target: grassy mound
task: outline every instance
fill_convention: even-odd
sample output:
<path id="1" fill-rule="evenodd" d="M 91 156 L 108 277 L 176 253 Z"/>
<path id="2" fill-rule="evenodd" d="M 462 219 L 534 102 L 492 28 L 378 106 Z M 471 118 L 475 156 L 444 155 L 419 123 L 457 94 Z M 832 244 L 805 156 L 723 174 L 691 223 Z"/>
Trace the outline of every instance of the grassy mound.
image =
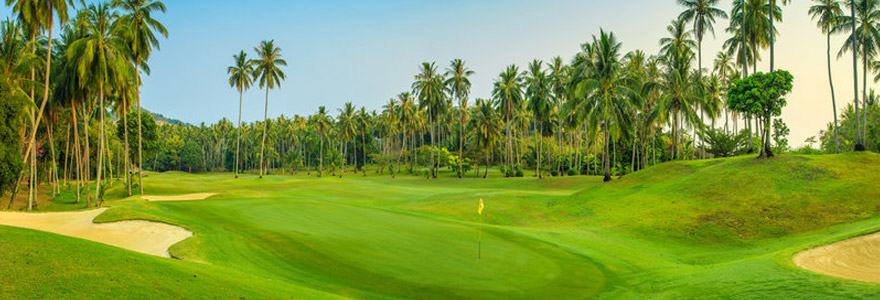
<path id="1" fill-rule="evenodd" d="M 746 157 L 715 160 L 678 162 L 661 165 L 608 184 L 586 189 L 574 195 L 565 203 L 570 211 L 581 209 L 589 210 L 594 220 L 612 227 L 640 231 L 644 234 L 659 234 L 702 242 L 730 242 L 775 238 L 823 229 L 833 225 L 868 219 L 880 215 L 880 191 L 877 187 L 880 179 L 880 155 L 869 153 L 853 153 L 849 154 L 822 156 L 786 156 L 773 159 L 758 159 Z"/>
<path id="2" fill-rule="evenodd" d="M 245 176 L 235 181 L 230 174 L 152 174 L 147 181 L 150 194 L 220 193 L 206 200 L 181 202 L 145 202 L 137 196 L 126 199 L 120 184 L 107 190 L 112 208 L 95 220 L 101 222 L 131 219 L 153 220 L 179 225 L 195 232 L 195 236 L 172 247 L 170 252 L 184 261 L 164 260 L 84 241 L 19 229 L 1 228 L 0 298 L 101 298 L 112 292 L 120 298 L 323 298 L 335 296 L 365 299 L 503 299 L 666 298 L 670 299 L 719 298 L 864 298 L 878 289 L 878 285 L 831 278 L 796 268 L 790 257 L 800 250 L 880 229 L 879 154 L 862 153 L 827 156 L 786 156 L 766 161 L 748 157 L 663 164 L 604 184 L 599 177 L 458 179 L 449 177 L 436 180 L 403 176 L 396 178 L 351 176 L 320 179 L 302 176 Z M 487 204 L 483 220 L 482 260 L 476 257 L 480 217 L 475 212 L 480 198 Z"/>

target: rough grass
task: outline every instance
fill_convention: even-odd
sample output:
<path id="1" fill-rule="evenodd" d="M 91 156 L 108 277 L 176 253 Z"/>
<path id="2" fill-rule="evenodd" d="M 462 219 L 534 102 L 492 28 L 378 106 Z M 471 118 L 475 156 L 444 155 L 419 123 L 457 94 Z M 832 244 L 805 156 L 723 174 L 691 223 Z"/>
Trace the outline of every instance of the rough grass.
<path id="1" fill-rule="evenodd" d="M 107 191 L 111 209 L 97 219 L 102 222 L 130 219 L 145 219 L 177 224 L 195 232 L 195 236 L 172 247 L 171 253 L 183 261 L 155 258 L 84 241 L 18 229 L 0 228 L 0 253 L 13 253 L 0 258 L 0 298 L 101 298 L 114 290 L 96 288 L 106 278 L 98 270 L 109 270 L 121 287 L 131 283 L 131 288 L 113 295 L 119 298 L 320 298 L 330 296 L 375 299 L 562 299 L 604 298 L 709 299 L 715 298 L 870 299 L 880 285 L 827 277 L 796 268 L 790 257 L 801 250 L 880 229 L 880 154 L 861 153 L 826 156 L 785 156 L 767 161 L 744 157 L 717 160 L 676 162 L 658 166 L 605 184 L 595 177 L 492 179 L 456 179 L 449 172 L 436 181 L 412 176 L 391 178 L 346 174 L 344 178 L 273 175 L 261 180 L 249 175 L 235 181 L 230 174 L 154 174 L 145 180 L 150 194 L 222 193 L 207 200 L 179 202 L 146 202 L 137 197 L 126 198 L 120 185 Z M 480 198 L 484 199 L 482 259 L 476 259 L 479 218 L 475 209 Z M 196 274 L 199 281 L 172 281 Z M 164 290 L 150 294 L 148 286 L 162 286 Z"/>

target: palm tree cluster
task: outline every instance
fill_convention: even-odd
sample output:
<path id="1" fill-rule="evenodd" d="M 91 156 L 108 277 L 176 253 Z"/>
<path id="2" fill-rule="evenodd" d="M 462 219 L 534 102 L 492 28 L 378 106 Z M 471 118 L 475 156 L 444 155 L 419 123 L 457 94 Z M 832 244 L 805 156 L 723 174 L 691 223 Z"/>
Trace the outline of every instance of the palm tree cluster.
<path id="1" fill-rule="evenodd" d="M 27 177 L 28 210 L 34 209 L 41 176 L 48 183 L 53 196 L 61 192 L 61 182 L 75 182 L 77 203 L 85 193 L 87 206 L 92 204 L 91 183 L 94 178 L 95 205 L 99 205 L 104 189 L 115 172 L 118 181 L 123 176 L 130 195 L 134 173 L 140 178 L 141 162 L 131 160 L 128 130 L 124 132 L 122 142 L 115 138 L 115 124 L 119 118 L 127 129 L 129 113 L 140 109 L 139 87 L 141 74 L 149 74 L 148 60 L 153 49 L 159 49 L 159 36 L 167 36 L 167 29 L 152 16 L 166 10 L 163 2 L 152 0 L 117 0 L 82 6 L 77 11 L 72 0 L 6 0 L 16 18 L 2 22 L 1 40 L 2 72 L 14 95 L 25 95 L 29 104 L 21 109 L 19 115 L 25 125 L 20 131 L 23 152 L 20 159 L 26 163 L 14 184 L 13 200 L 22 180 Z M 53 36 L 54 28 L 60 28 L 59 36 Z M 143 147 L 138 134 L 138 150 Z M 141 114 L 131 114 L 140 120 Z"/>
<path id="2" fill-rule="evenodd" d="M 18 106 L 15 132 L 21 142 L 19 166 L 12 181 L 13 196 L 27 182 L 28 208 L 33 210 L 40 182 L 48 183 L 54 196 L 64 184 L 92 205 L 91 191 L 98 200 L 112 179 L 123 180 L 129 195 L 135 186 L 143 193 L 141 170 L 211 171 L 240 173 L 301 172 L 342 176 L 347 172 L 367 176 L 367 166 L 375 166 L 374 171 L 392 176 L 405 172 L 435 179 L 444 169 L 457 176 L 488 177 L 490 168 L 507 177 L 524 175 L 524 169 L 534 169 L 534 176 L 601 175 L 607 180 L 669 160 L 709 158 L 718 132 L 732 136 L 747 133 L 749 150 L 764 145 L 753 133 L 768 132 L 768 123 L 726 108 L 726 93 L 733 81 L 757 72 L 764 51 L 769 52 L 770 72 L 775 67 L 774 44 L 779 34 L 774 25 L 782 20 L 782 0 L 734 0 L 730 12 L 717 8 L 719 0 L 677 0 L 684 10 L 667 25 L 667 35 L 659 40 L 660 51 L 651 55 L 640 50 L 624 52 L 623 45 L 612 32 L 601 30 L 568 60 L 559 57 L 504 67 L 493 81 L 490 97 L 471 99 L 473 71 L 463 59 L 453 59 L 445 67 L 431 61 L 420 64 L 409 89 L 389 98 L 385 105 L 375 110 L 348 103 L 335 111 L 322 106 L 309 116 L 268 118 L 270 90 L 280 88 L 285 79 L 286 60 L 273 40 L 264 41 L 254 48 L 253 57 L 240 50 L 227 70 L 229 85 L 239 93 L 239 116 L 236 123 L 224 119 L 214 124 L 197 126 L 162 124 L 155 126 L 150 115 L 142 112 L 139 93 L 142 74 L 149 74 L 149 58 L 167 31 L 154 15 L 165 11 L 164 3 L 154 0 L 117 0 L 75 8 L 73 0 L 6 0 L 16 17 L 0 23 L 0 71 L 3 75 L 4 103 L 30 102 Z M 874 103 L 867 88 L 868 71 L 878 73 L 877 49 L 880 44 L 880 7 L 878 0 L 816 0 L 809 12 L 827 38 L 831 95 L 831 34 L 848 35 L 837 57 L 850 53 L 854 61 L 854 107 L 844 109 L 857 121 L 838 136 L 835 118 L 833 142 L 841 148 L 863 150 L 868 114 L 864 108 Z M 264 119 L 253 123 L 241 122 L 241 104 L 244 93 L 257 86 L 265 91 Z M 714 35 L 718 22 L 729 17 L 724 48 L 705 69 L 702 44 L 707 36 Z M 832 96 L 833 114 L 837 116 L 836 100 Z M 53 28 L 60 28 L 60 35 L 53 36 Z"/>

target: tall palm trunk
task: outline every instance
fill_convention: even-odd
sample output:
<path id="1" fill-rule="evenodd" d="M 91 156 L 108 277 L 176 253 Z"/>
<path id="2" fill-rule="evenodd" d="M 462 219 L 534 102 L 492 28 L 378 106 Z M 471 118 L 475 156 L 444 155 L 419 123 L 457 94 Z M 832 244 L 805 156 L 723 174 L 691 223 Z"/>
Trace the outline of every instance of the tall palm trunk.
<path id="1" fill-rule="evenodd" d="M 135 76 L 137 92 L 136 93 L 136 99 L 138 110 L 137 109 L 138 127 L 138 163 L 137 167 L 138 177 L 138 182 L 140 195 L 144 195 L 144 189 L 142 177 L 143 169 L 143 158 L 142 127 L 141 106 L 139 89 L 140 83 L 139 68 L 133 61 L 131 65 L 135 66 L 136 73 Z"/>
<path id="2" fill-rule="evenodd" d="M 775 0 L 769 0 L 768 13 L 770 28 L 769 40 L 770 48 L 770 72 L 773 72 L 775 69 L 775 44 L 773 31 L 774 27 L 774 18 L 773 13 L 775 5 Z"/>
<path id="3" fill-rule="evenodd" d="M 324 155 L 323 157 L 324 149 L 324 139 L 325 138 L 321 137 L 320 146 L 320 151 L 319 149 L 320 154 L 319 163 L 318 177 L 322 177 L 323 175 L 323 161 Z"/>
<path id="4" fill-rule="evenodd" d="M 266 94 L 264 112 L 264 127 L 261 145 L 260 160 L 259 164 L 260 166 L 260 178 L 262 178 L 264 174 L 264 170 L 263 166 L 264 162 L 264 153 L 266 136 L 268 125 L 268 120 L 267 116 L 268 110 L 268 103 L 269 89 L 267 85 L 266 90 Z"/>
<path id="5" fill-rule="evenodd" d="M 434 126 L 433 113 L 429 113 L 430 127 L 431 125 L 430 131 L 431 129 L 431 160 L 430 173 L 429 177 L 436 178 L 437 178 L 437 175 L 434 170 L 435 170 L 434 150 L 435 148 L 435 130 Z"/>
<path id="6" fill-rule="evenodd" d="M 123 103 L 122 101 L 123 108 L 123 112 L 124 138 L 124 153 L 125 173 L 125 177 L 127 189 L 127 194 L 130 198 L 132 196 L 131 181 L 131 177 L 129 155 L 129 143 L 127 125 L 127 99 L 125 95 L 123 95 Z"/>
<path id="7" fill-rule="evenodd" d="M 459 141 L 459 153 L 458 160 L 459 164 L 458 173 L 458 177 L 461 178 L 463 177 L 463 171 L 462 167 L 463 161 L 463 132 L 465 128 L 464 126 L 465 112 L 466 114 L 465 108 L 460 105 L 460 110 L 461 110 L 460 114 Z"/>
<path id="8" fill-rule="evenodd" d="M 838 116 L 836 106 L 836 101 L 834 89 L 833 79 L 831 65 L 831 33 L 830 31 L 826 34 L 827 50 L 827 62 L 829 82 L 830 87 L 831 91 L 831 95 L 834 118 L 834 135 L 833 135 L 835 142 L 835 153 L 839 153 L 838 125 Z"/>
<path id="9" fill-rule="evenodd" d="M 243 94 L 243 90 L 240 86 L 239 89 L 240 95 L 239 108 L 238 125 L 237 129 L 236 148 L 235 161 L 234 170 L 235 178 L 238 178 L 239 174 L 239 161 L 240 145 L 242 126 L 241 117 L 242 119 L 242 110 Z"/>
<path id="10" fill-rule="evenodd" d="M 611 181 L 610 166 L 610 159 L 611 159 L 609 150 L 610 138 L 608 119 L 606 115 L 605 121 L 604 135 L 605 144 L 604 146 L 605 150 L 604 161 L 605 161 L 604 165 L 604 177 L 602 181 L 607 182 Z"/>
<path id="11" fill-rule="evenodd" d="M 74 149 L 75 147 L 74 155 L 76 159 L 77 178 L 76 191 L 76 204 L 79 204 L 81 197 L 82 177 L 83 171 L 81 150 L 81 146 L 79 140 L 79 136 L 77 123 L 76 106 L 73 98 L 70 99 L 71 106 L 72 124 L 74 135 Z"/>
<path id="12" fill-rule="evenodd" d="M 96 182 L 96 189 L 95 193 L 96 203 L 95 202 L 96 207 L 99 206 L 102 201 L 103 196 L 101 190 L 101 185 L 102 177 L 104 169 L 104 152 L 105 148 L 104 123 L 104 89 L 102 83 L 99 87 L 99 95 L 98 99 L 99 103 L 99 109 L 100 133 L 98 149 L 98 164 Z"/>
<path id="13" fill-rule="evenodd" d="M 862 136 L 860 133 L 860 118 L 858 118 L 859 113 L 858 72 L 857 66 L 858 58 L 857 60 L 858 50 L 858 40 L 856 36 L 855 0 L 850 0 L 851 14 L 852 45 L 853 59 L 853 71 L 854 97 L 856 121 L 856 125 L 857 129 L 855 151 L 864 151 L 865 149 L 862 142 Z"/>

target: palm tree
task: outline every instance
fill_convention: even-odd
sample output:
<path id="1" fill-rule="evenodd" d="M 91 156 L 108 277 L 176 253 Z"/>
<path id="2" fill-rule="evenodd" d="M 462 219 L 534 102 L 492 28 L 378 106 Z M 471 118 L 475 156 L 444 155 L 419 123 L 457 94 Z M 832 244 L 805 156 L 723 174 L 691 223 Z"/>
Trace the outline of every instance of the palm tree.
<path id="1" fill-rule="evenodd" d="M 775 20 L 782 21 L 781 8 L 776 5 L 776 0 L 769 0 L 769 3 L 767 12 L 769 16 L 769 28 L 773 29 L 769 36 L 770 52 L 770 72 L 773 72 L 775 69 L 775 38 L 776 32 L 774 22 Z M 792 0 L 781 0 L 781 5 L 786 5 Z"/>
<path id="2" fill-rule="evenodd" d="M 864 0 L 856 2 L 852 0 L 850 4 L 852 14 L 851 18 L 841 18 L 835 29 L 836 32 L 844 32 L 849 31 L 849 34 L 844 45 L 838 54 L 839 58 L 847 51 L 852 51 L 854 56 L 854 70 L 857 68 L 857 57 L 861 55 L 862 61 L 863 81 L 862 94 L 863 107 L 866 108 L 867 95 L 867 84 L 868 60 L 877 54 L 877 46 L 880 41 L 880 7 L 880 1 L 876 0 Z M 862 118 L 857 117 L 857 141 L 855 147 L 858 152 L 864 150 L 863 142 L 865 138 L 866 120 L 866 109 L 862 113 Z M 855 107 L 857 116 L 859 115 L 858 91 L 858 78 L 857 71 L 854 71 L 856 103 Z"/>
<path id="3" fill-rule="evenodd" d="M 235 62 L 234 65 L 228 67 L 227 72 L 229 76 L 229 86 L 238 90 L 240 94 L 239 109 L 238 126 L 236 142 L 236 148 L 234 172 L 236 178 L 238 178 L 239 168 L 239 158 L 241 134 L 241 123 L 243 92 L 250 89 L 253 80 L 252 76 L 254 72 L 253 64 L 247 59 L 247 53 L 243 50 L 238 54 L 232 56 Z"/>
<path id="4" fill-rule="evenodd" d="M 89 5 L 84 19 L 80 20 L 87 33 L 86 37 L 73 43 L 68 50 L 68 58 L 76 67 L 77 75 L 84 80 L 80 84 L 86 88 L 90 88 L 93 92 L 97 92 L 101 127 L 101 133 L 98 156 L 99 160 L 96 187 L 96 197 L 100 201 L 102 196 L 101 189 L 101 183 L 105 150 L 105 141 L 104 116 L 106 112 L 104 108 L 105 92 L 110 88 L 120 84 L 129 73 L 134 71 L 127 62 L 127 49 L 126 41 L 115 32 L 121 27 L 113 27 L 113 22 L 118 16 L 110 10 L 109 4 L 97 5 Z"/>
<path id="5" fill-rule="evenodd" d="M 418 110 L 415 101 L 410 93 L 404 92 L 397 96 L 399 103 L 400 103 L 397 110 L 397 122 L 402 132 L 403 139 L 401 149 L 405 149 L 407 145 L 407 140 L 409 135 L 407 131 L 412 129 L 414 125 Z M 399 169 L 401 165 L 400 162 L 404 151 L 401 151 L 397 158 Z M 411 155 L 414 155 L 415 148 L 411 146 Z M 412 171 L 412 164 L 410 167 L 410 171 Z"/>
<path id="6" fill-rule="evenodd" d="M 580 77 L 576 83 L 576 96 L 585 99 L 583 106 L 597 119 L 601 119 L 604 129 L 605 158 L 604 181 L 611 181 L 610 166 L 610 146 L 612 130 L 619 133 L 631 129 L 633 110 L 639 106 L 639 97 L 629 86 L 627 80 L 622 74 L 620 60 L 620 49 L 622 45 L 613 34 L 601 30 L 598 38 L 594 35 L 592 48 L 594 52 L 590 60 L 582 61 L 587 65 L 578 67 L 592 75 L 587 77 Z"/>
<path id="7" fill-rule="evenodd" d="M 339 136 L 343 143 L 343 161 L 342 170 L 340 173 L 340 178 L 344 175 L 345 163 L 347 156 L 348 142 L 355 138 L 357 133 L 356 110 L 351 102 L 346 102 L 342 108 L 338 110 L 339 114 L 337 122 Z M 355 164 L 354 174 L 357 172 L 356 163 Z"/>
<path id="8" fill-rule="evenodd" d="M 486 163 L 485 169 L 484 178 L 488 178 L 488 170 L 490 162 L 490 157 L 496 144 L 497 139 L 501 134 L 502 126 L 502 122 L 493 106 L 491 101 L 477 98 L 476 101 L 476 106 L 471 113 L 470 121 L 469 127 L 474 128 L 471 132 L 474 148 L 481 153 Z"/>
<path id="9" fill-rule="evenodd" d="M 542 61 L 536 59 L 529 64 L 527 74 L 525 81 L 526 89 L 526 97 L 529 102 L 528 104 L 533 116 L 533 125 L 535 133 L 536 167 L 536 177 L 542 178 L 542 166 L 541 162 L 542 156 L 542 146 L 541 139 L 544 133 L 544 124 L 548 122 L 552 108 L 551 99 L 551 82 L 549 78 L 542 69 L 543 65 Z"/>
<path id="10" fill-rule="evenodd" d="M 149 69 L 146 63 L 151 53 L 153 48 L 159 49 L 159 42 L 154 31 L 167 38 L 168 34 L 167 29 L 159 21 L 152 18 L 152 13 L 159 12 L 165 13 L 166 9 L 165 5 L 161 1 L 153 0 L 114 0 L 111 5 L 114 9 L 120 9 L 128 13 L 120 17 L 118 22 L 129 27 L 131 34 L 129 41 L 130 45 L 131 63 L 135 69 L 136 88 L 140 89 L 140 71 L 143 70 L 149 75 Z M 143 167 L 141 104 L 138 91 L 135 98 L 138 108 L 138 174 L 140 194 L 143 195 L 142 169 Z"/>
<path id="11" fill-rule="evenodd" d="M 437 178 L 436 167 L 434 156 L 435 147 L 435 121 L 440 114 L 444 103 L 446 92 L 443 75 L 439 73 L 435 63 L 424 62 L 420 67 L 420 72 L 415 78 L 412 88 L 419 100 L 419 106 L 426 109 L 429 120 L 431 140 L 431 160 L 430 177 Z"/>
<path id="12" fill-rule="evenodd" d="M 32 190 L 35 190 L 36 186 L 35 176 L 36 170 L 36 135 L 38 127 L 42 119 L 49 95 L 51 67 L 52 49 L 53 42 L 52 38 L 54 26 L 54 18 L 56 13 L 61 26 L 68 21 L 68 6 L 73 7 L 73 0 L 6 0 L 6 6 L 12 6 L 12 10 L 22 22 L 28 27 L 31 32 L 32 42 L 35 42 L 36 33 L 41 31 L 48 30 L 48 41 L 47 46 L 45 68 L 43 101 L 40 105 L 30 133 L 28 136 L 28 145 L 24 155 L 23 161 L 27 163 L 32 154 L 33 159 L 31 160 L 32 176 Z M 28 211 L 32 210 L 34 204 L 33 199 L 29 198 Z M 36 81 L 32 68 L 31 80 Z M 32 88 L 31 99 L 35 104 L 35 101 Z"/>
<path id="13" fill-rule="evenodd" d="M 725 91 L 727 88 L 732 78 L 731 75 L 735 72 L 733 65 L 732 59 L 730 55 L 724 51 L 720 51 L 716 56 L 714 63 L 714 70 L 720 77 L 720 81 Z M 728 114 L 729 113 L 725 112 L 725 131 L 729 130 L 729 123 Z M 734 118 L 734 124 L 736 121 Z"/>
<path id="14" fill-rule="evenodd" d="M 561 126 L 565 118 L 563 110 L 563 106 L 566 102 L 566 98 L 567 92 L 569 67 L 563 63 L 562 57 L 557 56 L 553 58 L 551 62 L 547 64 L 550 71 L 549 77 L 552 83 L 552 90 L 553 100 L 556 105 L 557 120 L 556 131 L 557 145 L 559 149 L 556 160 L 556 166 L 557 172 L 561 174 L 561 160 L 563 148 L 562 146 L 563 140 L 563 126 Z"/>
<path id="15" fill-rule="evenodd" d="M 507 171 L 512 170 L 513 154 L 511 149 L 512 145 L 511 123 L 514 110 L 520 107 L 523 100 L 523 77 L 519 72 L 517 65 L 509 65 L 504 71 L 500 73 L 498 79 L 496 79 L 492 93 L 506 119 L 504 120 L 507 140 L 506 145 L 506 152 L 505 161 L 507 165 Z"/>
<path id="16" fill-rule="evenodd" d="M 357 118 L 359 134 L 361 135 L 363 149 L 362 153 L 363 159 L 363 165 L 362 169 L 363 173 L 363 176 L 366 176 L 367 152 L 368 151 L 366 138 L 370 131 L 371 121 L 371 115 L 367 112 L 365 107 L 361 107 L 360 111 L 358 113 Z"/>
<path id="17" fill-rule="evenodd" d="M 471 83 L 468 77 L 476 73 L 465 66 L 465 62 L 461 59 L 453 59 L 450 63 L 445 75 L 447 79 L 445 83 L 453 97 L 458 101 L 460 115 L 459 120 L 459 160 L 458 177 L 462 179 L 463 143 L 464 145 L 463 134 L 467 117 L 468 96 L 471 87 Z"/>
<path id="18" fill-rule="evenodd" d="M 812 17 L 812 19 L 817 21 L 818 26 L 826 36 L 828 77 L 831 91 L 831 96 L 834 119 L 834 130 L 835 152 L 839 154 L 838 123 L 838 118 L 831 65 L 831 35 L 838 23 L 843 12 L 840 0 L 813 0 L 816 4 L 809 9 L 809 13 Z"/>
<path id="19" fill-rule="evenodd" d="M 287 62 L 282 58 L 281 49 L 274 45 L 274 40 L 266 41 L 264 40 L 255 50 L 259 58 L 253 61 L 254 67 L 253 77 L 259 81 L 259 86 L 266 90 L 264 117 L 264 125 L 260 156 L 260 178 L 262 178 L 264 171 L 264 157 L 266 134 L 268 127 L 268 107 L 269 91 L 277 86 L 280 89 L 281 83 L 286 77 L 280 67 L 287 66 Z"/>
<path id="20" fill-rule="evenodd" d="M 318 177 L 322 177 L 323 173 L 324 149 L 324 142 L 326 139 L 331 125 L 331 121 L 324 106 L 320 106 L 316 115 L 315 116 L 315 130 L 320 143 L 319 152 L 320 152 L 319 167 Z"/>
<path id="21" fill-rule="evenodd" d="M 724 11 L 716 7 L 719 0 L 678 0 L 678 3 L 687 9 L 678 17 L 686 22 L 692 22 L 694 27 L 694 33 L 697 39 L 698 53 L 698 70 L 702 71 L 702 41 L 707 31 L 714 35 L 714 25 L 716 17 L 725 19 L 729 17 Z"/>

